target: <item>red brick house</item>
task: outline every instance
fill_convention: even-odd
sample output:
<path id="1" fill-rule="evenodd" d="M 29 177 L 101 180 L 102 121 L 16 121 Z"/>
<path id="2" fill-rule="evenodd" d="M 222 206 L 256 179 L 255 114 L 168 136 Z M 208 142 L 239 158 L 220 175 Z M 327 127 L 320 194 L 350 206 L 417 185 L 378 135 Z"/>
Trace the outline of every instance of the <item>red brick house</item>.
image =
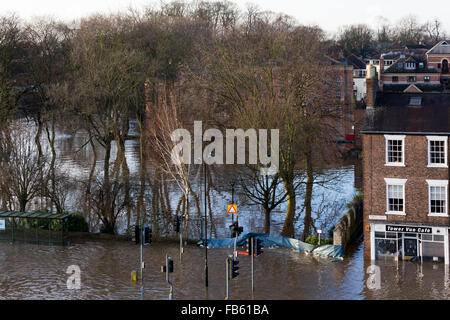
<path id="1" fill-rule="evenodd" d="M 426 54 L 428 65 L 437 69 L 440 73 L 441 81 L 445 84 L 449 84 L 450 76 L 449 66 L 450 58 L 450 41 L 441 41 L 428 51 Z"/>
<path id="2" fill-rule="evenodd" d="M 329 74 L 333 77 L 335 77 L 335 84 L 332 86 L 338 107 L 340 111 L 340 123 L 336 128 L 339 134 L 336 140 L 343 141 L 350 135 L 353 136 L 354 132 L 353 124 L 354 118 L 354 105 L 353 82 L 353 66 L 348 64 L 347 61 L 341 61 L 330 57 L 326 57 L 330 68 Z"/>
<path id="3" fill-rule="evenodd" d="M 380 91 L 386 90 L 390 91 L 416 93 L 434 91 L 441 91 L 449 86 L 450 82 L 449 64 L 450 58 L 450 41 L 441 41 L 424 53 L 420 51 L 405 50 L 404 52 L 396 52 L 396 54 L 382 55 L 379 60 L 379 67 L 377 70 L 380 75 L 379 80 Z"/>
<path id="4" fill-rule="evenodd" d="M 427 93 L 377 92 L 377 79 L 372 70 L 368 79 L 368 104 L 365 122 L 362 132 L 363 158 L 364 220 L 364 257 L 371 260 L 388 259 L 417 259 L 439 261 L 449 264 L 449 233 L 450 227 L 449 208 L 449 177 L 450 93 L 440 92 Z"/>

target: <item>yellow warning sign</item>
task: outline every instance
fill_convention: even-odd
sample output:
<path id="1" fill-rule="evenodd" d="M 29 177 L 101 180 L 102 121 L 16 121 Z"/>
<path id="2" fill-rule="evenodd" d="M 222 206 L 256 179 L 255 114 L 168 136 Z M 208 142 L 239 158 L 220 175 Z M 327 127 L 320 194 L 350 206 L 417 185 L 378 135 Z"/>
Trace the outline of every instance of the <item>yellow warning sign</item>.
<path id="1" fill-rule="evenodd" d="M 237 214 L 237 205 L 235 204 L 229 204 L 228 206 L 227 213 L 232 214 Z"/>

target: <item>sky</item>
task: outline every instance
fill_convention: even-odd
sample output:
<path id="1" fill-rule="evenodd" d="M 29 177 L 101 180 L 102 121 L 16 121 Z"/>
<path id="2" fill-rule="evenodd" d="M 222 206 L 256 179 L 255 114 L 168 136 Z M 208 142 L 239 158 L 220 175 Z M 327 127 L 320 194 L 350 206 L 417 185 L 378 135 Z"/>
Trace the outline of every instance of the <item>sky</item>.
<path id="1" fill-rule="evenodd" d="M 432 19 L 437 18 L 443 23 L 444 30 L 450 30 L 450 22 L 447 22 L 450 9 L 450 2 L 446 0 L 430 0 L 426 1 L 420 0 L 397 1 L 387 0 L 367 1 L 355 0 L 307 0 L 231 0 L 244 10 L 247 3 L 257 4 L 261 9 L 288 14 L 296 18 L 300 24 L 317 24 L 325 30 L 332 33 L 337 31 L 339 27 L 350 24 L 365 23 L 375 28 L 379 16 L 387 18 L 390 22 L 395 24 L 401 18 L 408 15 L 415 15 L 420 22 L 425 22 Z M 150 4 L 158 5 L 160 0 L 1 0 L 0 9 L 0 15 L 11 12 L 15 12 L 24 19 L 29 19 L 35 16 L 52 16 L 66 20 L 70 20 L 91 14 L 95 12 L 110 13 L 125 10 L 130 6 L 139 9 Z"/>

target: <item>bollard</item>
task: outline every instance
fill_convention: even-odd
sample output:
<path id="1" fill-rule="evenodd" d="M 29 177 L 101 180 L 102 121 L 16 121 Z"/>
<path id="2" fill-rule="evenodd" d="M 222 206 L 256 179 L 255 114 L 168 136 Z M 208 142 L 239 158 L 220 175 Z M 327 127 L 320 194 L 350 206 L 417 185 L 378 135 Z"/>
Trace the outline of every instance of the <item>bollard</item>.
<path id="1" fill-rule="evenodd" d="M 134 269 L 131 273 L 131 280 L 135 282 L 136 282 L 138 278 L 137 275 L 137 271 L 135 270 Z"/>

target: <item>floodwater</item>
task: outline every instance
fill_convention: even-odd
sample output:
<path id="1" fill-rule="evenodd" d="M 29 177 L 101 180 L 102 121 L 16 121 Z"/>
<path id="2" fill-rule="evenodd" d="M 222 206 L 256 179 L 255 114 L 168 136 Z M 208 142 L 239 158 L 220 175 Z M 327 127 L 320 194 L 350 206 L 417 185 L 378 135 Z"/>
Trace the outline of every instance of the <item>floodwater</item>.
<path id="1" fill-rule="evenodd" d="M 356 193 L 355 183 L 354 164 L 343 165 L 326 171 L 318 181 L 330 179 L 325 182 L 316 184 L 313 193 L 313 216 L 320 213 L 321 219 L 317 219 L 316 224 L 317 229 L 322 229 L 325 234 L 347 210 L 346 204 L 350 202 Z M 57 132 L 55 145 L 58 158 L 67 175 L 76 180 L 86 179 L 93 163 L 96 169 L 96 175 L 102 176 L 104 156 L 102 147 L 97 146 L 97 156 L 95 164 L 91 146 L 87 144 L 88 136 L 86 132 L 82 130 L 69 134 L 62 131 Z M 231 182 L 234 178 L 232 173 L 227 174 L 224 169 L 217 165 L 212 167 L 213 177 L 213 184 L 211 194 L 211 212 L 212 219 L 207 223 L 211 237 L 230 237 L 230 232 L 228 228 L 232 221 L 231 215 L 226 213 L 227 205 L 232 203 Z M 238 204 L 239 218 L 239 224 L 244 227 L 244 232 L 264 232 L 264 216 L 262 208 L 251 203 L 237 184 L 234 196 L 234 202 Z M 126 161 L 130 170 L 132 189 L 139 190 L 140 156 L 138 140 L 130 139 L 125 142 L 125 153 Z M 198 197 L 201 210 L 200 214 L 203 215 L 204 199 L 204 188 L 201 170 L 202 166 L 198 166 L 194 171 L 192 182 L 192 188 Z M 271 233 L 279 234 L 283 226 L 287 203 L 282 203 L 272 212 L 271 221 Z M 71 212 L 81 211 L 80 204 L 81 190 L 74 190 L 68 197 L 67 210 Z M 169 186 L 170 202 L 171 209 L 177 208 L 181 193 L 174 182 Z M 136 121 L 130 120 L 130 136 L 135 137 L 139 135 Z M 303 223 L 303 217 L 299 217 L 294 225 L 298 233 L 294 236 L 299 238 Z M 118 233 L 124 233 L 126 229 L 124 215 L 118 224 Z M 192 198 L 190 204 L 191 217 L 198 218 L 198 213 Z M 297 199 L 297 211 L 301 211 L 303 191 L 299 191 Z M 145 200 L 147 208 L 151 208 L 151 195 L 147 194 Z M 111 160 L 115 159 L 117 149 L 113 142 Z M 155 180 L 150 176 L 147 186 Z M 201 238 L 198 232 L 190 236 Z M 152 168 L 147 163 L 149 176 Z"/>
<path id="2" fill-rule="evenodd" d="M 246 256 L 239 256 L 240 275 L 230 282 L 230 299 L 273 299 L 277 300 L 320 299 L 332 300 L 341 299 L 450 299 L 449 290 L 448 271 L 443 264 L 428 262 L 423 264 L 411 262 L 376 261 L 380 269 L 381 283 L 379 289 L 370 289 L 366 284 L 369 275 L 365 271 L 371 263 L 363 262 L 363 244 L 361 242 L 350 249 L 348 256 L 342 261 L 308 255 L 291 250 L 275 248 L 264 248 L 264 253 L 255 259 L 255 292 L 251 294 L 251 283 L 250 258 Z M 137 300 L 141 299 L 142 293 L 140 282 L 131 282 L 131 271 L 138 269 L 139 246 L 123 241 L 82 242 L 69 247 L 8 243 L 0 243 L 0 299 L 118 299 Z M 187 246 L 180 262 L 178 245 L 174 243 L 153 243 L 144 247 L 144 260 L 146 264 L 144 282 L 144 299 L 168 299 L 169 287 L 160 268 L 167 254 L 174 258 L 174 271 L 171 275 L 171 280 L 174 286 L 174 298 L 180 300 L 212 299 L 221 300 L 225 299 L 225 259 L 232 249 L 218 248 L 209 248 L 208 253 L 209 287 L 205 288 L 204 281 L 205 249 L 192 245 Z M 66 284 L 70 275 L 65 272 L 70 265 L 78 265 L 80 269 L 81 289 L 68 289 Z"/>
<path id="3" fill-rule="evenodd" d="M 411 262 L 377 261 L 381 284 L 375 288 L 367 285 L 369 262 L 363 261 L 363 242 L 352 246 L 343 260 L 318 257 L 283 248 L 264 248 L 264 253 L 255 260 L 255 292 L 251 292 L 251 265 L 249 256 L 239 256 L 239 276 L 230 283 L 230 299 L 281 299 L 285 300 L 314 299 L 449 299 L 449 268 L 431 261 L 423 264 Z M 69 247 L 39 245 L 18 243 L 0 243 L 0 299 L 120 299 L 139 300 L 143 296 L 141 283 L 131 281 L 131 272 L 139 267 L 139 247 L 130 242 L 118 241 L 76 243 Z M 226 294 L 225 259 L 233 250 L 224 248 L 212 248 L 208 249 L 209 287 L 205 289 L 205 249 L 194 245 L 187 245 L 180 261 L 178 243 L 153 243 L 144 247 L 144 260 L 146 264 L 144 275 L 144 299 L 168 299 L 169 286 L 160 270 L 167 254 L 173 257 L 175 270 L 171 277 L 174 287 L 174 298 L 183 300 L 210 299 L 224 300 Z M 326 232 L 346 210 L 346 205 L 355 193 L 355 165 L 331 169 L 324 175 L 338 177 L 314 188 L 313 211 L 323 217 L 322 221 L 316 219 L 316 227 Z M 70 177 L 80 181 L 88 175 L 92 165 L 96 166 L 97 174 L 101 175 L 103 156 L 100 151 L 95 164 L 89 146 L 83 147 L 87 140 L 86 134 L 81 131 L 74 134 L 58 133 L 56 143 L 58 158 Z M 217 179 L 217 186 L 212 194 L 211 217 L 208 221 L 208 235 L 212 237 L 229 237 L 230 215 L 226 214 L 226 204 L 231 202 L 230 181 Z M 237 188 L 234 200 L 238 203 L 240 225 L 244 227 L 244 232 L 263 232 L 264 222 L 262 210 L 248 202 Z M 139 166 L 139 148 L 137 140 L 126 140 L 126 159 L 133 179 L 138 182 Z M 285 203 L 272 212 L 271 233 L 278 234 L 282 227 L 286 210 Z M 68 267 L 74 265 L 80 268 L 81 289 L 77 290 L 67 288 L 67 282 L 70 276 L 67 272 Z M 67 205 L 69 211 L 78 211 L 80 203 L 77 189 L 70 193 Z M 193 189 L 197 192 L 202 209 L 204 201 L 201 181 L 193 182 Z M 172 208 L 176 207 L 180 192 L 176 188 L 169 188 Z M 296 222 L 296 238 L 301 230 L 302 219 L 301 215 Z M 297 206 L 303 204 L 300 191 Z M 116 156 L 113 145 L 112 160 Z M 134 127 L 131 121 L 131 135 Z M 151 197 L 147 196 L 145 201 L 150 201 Z"/>

